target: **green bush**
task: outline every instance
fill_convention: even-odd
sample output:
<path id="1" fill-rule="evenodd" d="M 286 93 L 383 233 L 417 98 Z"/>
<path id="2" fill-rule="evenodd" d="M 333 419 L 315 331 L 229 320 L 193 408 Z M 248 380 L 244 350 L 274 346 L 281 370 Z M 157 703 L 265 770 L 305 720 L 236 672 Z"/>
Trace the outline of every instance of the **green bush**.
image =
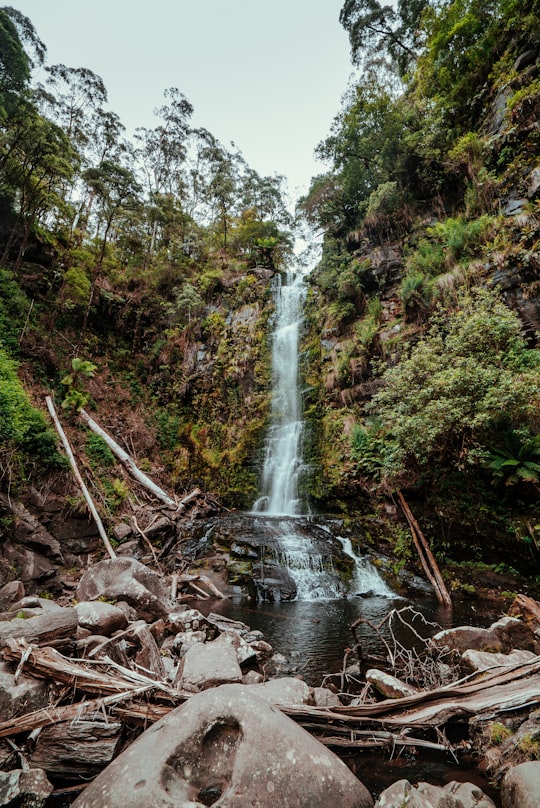
<path id="1" fill-rule="evenodd" d="M 17 363 L 11 360 L 4 349 L 0 345 L 0 478 L 9 471 L 10 475 L 18 466 L 20 476 L 24 475 L 30 464 L 44 466 L 61 467 L 65 466 L 65 460 L 57 451 L 55 434 L 48 427 L 45 417 L 42 412 L 33 406 L 17 375 Z"/>
<path id="2" fill-rule="evenodd" d="M 497 444 L 498 436 L 505 431 L 523 429 L 532 433 L 540 415 L 540 351 L 528 349 L 522 336 L 520 321 L 492 291 L 480 290 L 474 294 L 462 297 L 459 309 L 449 317 L 446 311 L 433 318 L 432 328 L 399 364 L 386 370 L 383 376 L 384 389 L 375 396 L 370 406 L 380 419 L 386 432 L 391 433 L 402 468 L 433 468 L 438 464 L 465 470 L 472 466 L 485 465 L 489 452 L 488 447 Z"/>

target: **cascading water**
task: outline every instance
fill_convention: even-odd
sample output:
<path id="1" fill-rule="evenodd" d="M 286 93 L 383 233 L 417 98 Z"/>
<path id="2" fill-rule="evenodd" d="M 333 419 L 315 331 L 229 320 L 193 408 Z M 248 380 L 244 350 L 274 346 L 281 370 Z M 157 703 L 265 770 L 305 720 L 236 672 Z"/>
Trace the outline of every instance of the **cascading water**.
<path id="1" fill-rule="evenodd" d="M 303 276 L 287 273 L 285 285 L 279 275 L 275 286 L 276 318 L 272 350 L 273 377 L 272 416 L 268 434 L 262 480 L 263 496 L 254 504 L 254 510 L 271 515 L 296 515 L 301 512 L 298 490 L 299 477 L 302 471 L 302 443 L 303 429 L 302 412 L 299 388 L 299 336 L 306 291 Z"/>
<path id="2" fill-rule="evenodd" d="M 299 483 L 304 467 L 302 455 L 303 429 L 302 409 L 299 382 L 299 342 L 306 288 L 303 276 L 289 272 L 284 280 L 278 276 L 274 289 L 276 308 L 276 322 L 272 342 L 273 388 L 271 422 L 267 437 L 265 457 L 262 476 L 262 495 L 254 505 L 253 511 L 265 517 L 265 529 L 274 552 L 275 561 L 287 570 L 294 582 L 297 600 L 333 599 L 345 595 L 347 590 L 333 564 L 332 537 L 327 531 L 300 519 L 302 504 L 299 494 Z M 370 582 L 369 589 L 383 595 L 391 594 L 375 569 L 365 561 L 363 567 L 369 570 Z M 337 544 L 354 562 L 353 586 L 366 591 L 360 579 L 360 566 L 351 549 L 343 547 L 343 540 L 339 539 Z M 272 589 L 272 598 L 280 599 L 279 585 Z"/>

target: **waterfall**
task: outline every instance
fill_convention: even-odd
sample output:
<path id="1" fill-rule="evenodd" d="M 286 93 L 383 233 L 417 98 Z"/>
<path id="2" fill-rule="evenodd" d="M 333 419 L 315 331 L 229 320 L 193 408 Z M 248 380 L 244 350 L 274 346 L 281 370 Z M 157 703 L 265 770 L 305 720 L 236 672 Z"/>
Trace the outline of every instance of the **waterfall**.
<path id="1" fill-rule="evenodd" d="M 302 411 L 299 387 L 299 340 L 306 290 L 303 276 L 288 272 L 284 283 L 279 275 L 275 285 L 276 319 L 272 347 L 273 389 L 271 417 L 271 424 L 268 432 L 262 478 L 262 495 L 254 505 L 254 510 L 271 515 L 299 515 L 302 511 L 298 491 L 299 478 L 302 472 L 302 442 L 303 430 Z"/>
<path id="2" fill-rule="evenodd" d="M 282 596 L 278 568 L 285 569 L 288 577 L 294 582 L 296 600 L 319 600 L 340 598 L 347 594 L 347 589 L 333 563 L 337 549 L 354 563 L 353 592 L 370 591 L 386 595 L 389 591 L 375 569 L 367 562 L 363 563 L 355 556 L 349 543 L 339 537 L 334 537 L 329 530 L 301 517 L 303 504 L 299 495 L 299 481 L 304 468 L 302 456 L 304 427 L 300 391 L 299 358 L 299 344 L 306 290 L 303 276 L 289 272 L 283 279 L 280 275 L 275 279 L 274 294 L 276 309 L 272 345 L 272 392 L 271 419 L 266 441 L 265 456 L 262 473 L 262 493 L 252 509 L 261 518 L 268 546 L 273 547 L 273 563 L 266 566 L 261 585 L 265 592 L 271 591 L 271 599 L 279 600 Z M 362 580 L 363 572 L 367 574 L 370 583 Z"/>

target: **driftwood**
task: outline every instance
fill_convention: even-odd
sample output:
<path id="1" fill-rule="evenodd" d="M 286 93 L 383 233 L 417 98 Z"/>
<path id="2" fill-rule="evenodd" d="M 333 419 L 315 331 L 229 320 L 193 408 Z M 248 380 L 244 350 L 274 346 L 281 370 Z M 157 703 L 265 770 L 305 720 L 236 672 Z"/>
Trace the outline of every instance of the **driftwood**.
<path id="1" fill-rule="evenodd" d="M 6 645 L 9 640 L 23 639 L 32 644 L 46 644 L 71 637 L 76 633 L 78 622 L 77 612 L 75 608 L 64 608 L 44 613 L 45 614 L 26 619 L 18 618 L 5 622 L 0 622 L 0 647 Z"/>
<path id="2" fill-rule="evenodd" d="M 444 582 L 437 563 L 432 553 L 428 543 L 401 491 L 397 490 L 397 496 L 410 528 L 415 546 L 425 573 L 434 588 L 437 599 L 446 606 L 452 606 L 451 597 Z"/>
<path id="3" fill-rule="evenodd" d="M 58 418 L 54 405 L 50 396 L 46 396 L 46 402 L 48 409 L 57 431 L 61 439 L 75 477 L 91 512 L 105 547 L 109 555 L 112 559 L 116 559 L 116 554 L 113 549 L 106 532 L 96 507 L 79 471 L 74 455 L 68 440 Z"/>
<path id="4" fill-rule="evenodd" d="M 126 451 L 120 447 L 118 443 L 89 416 L 83 408 L 80 412 L 80 416 L 90 428 L 103 439 L 111 450 L 118 458 L 132 477 L 157 498 L 173 509 L 177 509 L 177 502 L 173 499 L 161 488 L 137 467 L 134 461 Z"/>
<path id="5" fill-rule="evenodd" d="M 216 598 L 225 599 L 226 597 L 213 583 L 205 574 L 194 574 L 184 573 L 182 574 L 176 574 L 177 581 L 181 583 L 186 584 L 194 589 L 204 599 L 209 599 L 209 594 L 194 582 L 201 582 Z"/>
<path id="6" fill-rule="evenodd" d="M 488 720 L 510 711 L 540 704 L 540 655 L 524 664 L 498 667 L 472 675 L 450 685 L 421 692 L 406 697 L 348 707 L 318 708 L 305 705 L 279 708 L 328 746 L 354 748 L 388 748 L 412 746 L 443 751 L 453 751 L 440 732 L 447 723 L 466 720 L 473 715 Z M 73 688 L 74 693 L 88 693 L 100 697 L 64 706 L 53 706 L 0 724 L 0 737 L 7 737 L 54 724 L 77 721 L 100 713 L 147 726 L 165 715 L 194 694 L 175 690 L 166 682 L 116 664 L 107 658 L 99 661 L 70 659 L 50 648 L 32 648 L 20 640 L 9 640 L 4 653 L 4 658 L 20 663 L 19 667 L 31 675 L 49 679 Z M 425 737 L 428 730 L 435 734 L 434 738 Z"/>

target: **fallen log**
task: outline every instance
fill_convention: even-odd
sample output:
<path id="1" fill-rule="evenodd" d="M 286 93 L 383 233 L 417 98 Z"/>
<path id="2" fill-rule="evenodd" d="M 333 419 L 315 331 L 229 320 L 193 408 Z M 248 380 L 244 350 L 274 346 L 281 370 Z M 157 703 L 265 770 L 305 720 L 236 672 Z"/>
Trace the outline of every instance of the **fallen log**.
<path id="1" fill-rule="evenodd" d="M 75 477 L 91 512 L 105 547 L 109 555 L 112 559 L 116 559 L 116 554 L 113 549 L 106 532 L 96 507 L 79 471 L 74 455 L 68 440 L 58 418 L 54 405 L 50 396 L 46 396 L 45 400 L 50 414 L 56 429 L 61 439 Z"/>
<path id="2" fill-rule="evenodd" d="M 80 412 L 80 416 L 91 429 L 102 438 L 111 450 L 118 458 L 133 478 L 137 480 L 141 485 L 149 491 L 157 498 L 173 509 L 177 509 L 177 502 L 173 499 L 161 488 L 137 467 L 134 461 L 128 453 L 104 430 L 82 409 Z"/>
<path id="3" fill-rule="evenodd" d="M 155 687 L 155 682 L 149 685 L 105 697 L 57 707 L 52 705 L 0 723 L 0 738 L 15 735 L 59 723 L 70 721 L 78 721 L 84 716 L 102 712 L 106 709 L 112 708 L 121 702 L 130 700 L 146 693 Z M 165 708 L 168 712 L 170 708 Z"/>
<path id="4" fill-rule="evenodd" d="M 29 619 L 17 618 L 0 623 L 0 648 L 6 645 L 9 640 L 23 639 L 30 644 L 48 644 L 58 640 L 70 638 L 75 634 L 78 624 L 78 618 L 76 609 L 70 607 L 47 612 Z"/>
<path id="5" fill-rule="evenodd" d="M 6 660 L 17 661 L 23 659 L 23 669 L 30 674 L 39 678 L 51 679 L 84 692 L 103 695 L 126 692 L 144 686 L 151 686 L 170 699 L 176 698 L 177 694 L 169 685 L 127 668 L 120 666 L 109 659 L 99 660 L 75 660 L 64 656 L 52 648 L 37 648 L 29 647 L 19 640 L 8 640 L 3 655 Z"/>
<path id="6" fill-rule="evenodd" d="M 431 549 L 421 529 L 401 491 L 398 489 L 397 494 L 401 507 L 409 525 L 414 543 L 420 560 L 425 573 L 434 588 L 436 596 L 439 602 L 447 606 L 452 606 L 451 597 L 444 582 L 437 563 L 431 551 Z"/>

